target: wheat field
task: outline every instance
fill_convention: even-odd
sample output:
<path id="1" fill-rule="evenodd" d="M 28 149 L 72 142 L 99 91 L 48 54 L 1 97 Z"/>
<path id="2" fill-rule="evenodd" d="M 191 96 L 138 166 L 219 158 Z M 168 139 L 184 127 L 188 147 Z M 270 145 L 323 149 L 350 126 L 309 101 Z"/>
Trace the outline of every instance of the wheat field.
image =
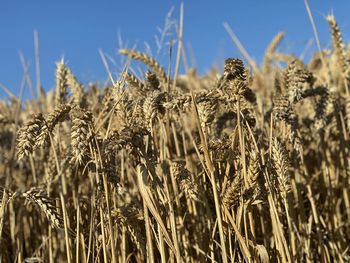
<path id="1" fill-rule="evenodd" d="M 350 49 L 346 48 L 334 16 L 327 16 L 330 31 L 331 49 L 318 52 L 307 62 L 277 51 L 284 34 L 279 32 L 267 48 L 261 65 L 249 60 L 244 63 L 239 58 L 226 58 L 223 72 L 213 70 L 203 76 L 190 69 L 184 75 L 171 75 L 167 65 L 163 66 L 147 54 L 130 49 L 119 49 L 120 56 L 127 57 L 126 67 L 118 79 L 111 78 L 110 85 L 103 87 L 96 85 L 83 86 L 63 60 L 57 63 L 55 90 L 45 92 L 41 90 L 37 99 L 22 101 L 14 95 L 0 104 L 0 262 L 241 262 L 350 262 L 350 187 L 350 93 Z M 136 60 L 148 68 L 143 76 L 136 76 L 130 69 Z"/>

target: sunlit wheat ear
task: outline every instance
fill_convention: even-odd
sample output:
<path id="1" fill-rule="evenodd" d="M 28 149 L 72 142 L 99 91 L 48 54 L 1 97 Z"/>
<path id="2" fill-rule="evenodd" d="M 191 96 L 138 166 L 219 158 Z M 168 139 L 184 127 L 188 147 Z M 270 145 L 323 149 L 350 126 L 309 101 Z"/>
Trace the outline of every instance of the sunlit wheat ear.
<path id="1" fill-rule="evenodd" d="M 178 182 L 180 187 L 180 190 L 184 192 L 189 199 L 196 201 L 200 200 L 199 192 L 197 183 L 196 183 L 192 180 L 190 171 L 185 167 L 183 163 L 179 162 L 171 162 L 171 164 L 170 169 L 172 174 Z"/>
<path id="2" fill-rule="evenodd" d="M 115 98 L 115 101 L 119 101 L 115 108 L 118 118 L 121 127 L 127 127 L 131 125 L 133 125 L 131 124 L 137 120 L 133 117 L 133 116 L 136 105 L 138 105 L 136 100 L 133 98 L 132 100 L 129 95 L 130 94 L 125 94 L 123 97 L 119 98 Z"/>
<path id="3" fill-rule="evenodd" d="M 74 108 L 72 111 L 72 117 L 71 140 L 71 144 L 72 148 L 73 160 L 71 160 L 82 164 L 84 157 L 88 155 L 89 142 L 92 138 L 92 113 L 83 110 L 79 108 Z"/>
<path id="4" fill-rule="evenodd" d="M 286 152 L 286 150 L 279 140 L 276 137 L 273 141 L 272 150 L 272 158 L 274 165 L 275 170 L 277 177 L 278 184 L 278 188 L 280 192 L 281 197 L 286 201 L 287 195 L 291 188 L 289 174 L 289 166 L 290 166 L 288 158 Z"/>
<path id="5" fill-rule="evenodd" d="M 57 105 L 66 103 L 67 91 L 67 75 L 68 71 L 63 59 L 61 61 L 56 64 L 56 103 L 59 104 Z"/>
<path id="6" fill-rule="evenodd" d="M 218 101 L 214 98 L 207 96 L 204 94 L 198 94 L 196 97 L 197 108 L 200 121 L 202 127 L 203 126 L 204 127 L 212 123 L 215 117 L 216 112 L 218 107 Z"/>
<path id="7" fill-rule="evenodd" d="M 44 119 L 41 113 L 37 114 L 32 119 L 26 123 L 24 127 L 23 127 L 18 131 L 17 144 L 17 155 L 19 160 L 26 156 L 27 156 L 32 153 L 36 145 L 38 136 L 40 133 L 41 127 L 42 127 L 44 123 Z"/>
<path id="8" fill-rule="evenodd" d="M 38 137 L 37 144 L 40 146 L 44 146 L 46 142 L 47 143 L 48 143 L 50 138 L 49 137 L 50 134 L 58 123 L 63 121 L 69 117 L 68 114 L 72 108 L 68 105 L 61 104 L 56 107 L 55 110 L 48 114 L 48 115 L 45 122 L 42 126 L 40 133 Z"/>
<path id="9" fill-rule="evenodd" d="M 69 68 L 67 68 L 67 72 L 66 81 L 67 85 L 69 86 L 72 92 L 73 100 L 74 104 L 80 106 L 81 106 L 83 97 L 84 95 L 84 90 L 82 85 L 80 84 L 75 76 Z"/>
<path id="10" fill-rule="evenodd" d="M 55 200 L 49 197 L 45 194 L 43 190 L 34 187 L 23 193 L 22 194 L 22 195 L 25 199 L 31 203 L 36 205 L 39 209 L 41 213 L 45 214 L 48 220 L 52 226 L 58 229 L 63 229 L 64 227 L 63 218 L 58 214 L 55 203 Z"/>
<path id="11" fill-rule="evenodd" d="M 225 60 L 224 67 L 224 77 L 228 80 L 232 80 L 236 79 L 238 80 L 245 81 L 246 79 L 245 68 L 243 62 L 239 59 L 229 58 Z"/>
<path id="12" fill-rule="evenodd" d="M 332 15 L 328 15 L 327 17 L 327 21 L 330 27 L 331 31 L 332 40 L 333 48 L 334 55 L 335 55 L 338 68 L 342 71 L 342 76 L 347 85 L 349 85 L 350 74 L 349 71 L 349 62 L 347 58 L 346 59 L 346 54 L 344 48 L 344 44 L 341 32 L 336 21 L 334 16 Z"/>
<path id="13" fill-rule="evenodd" d="M 247 71 L 244 66 L 243 62 L 239 59 L 230 58 L 225 60 L 224 69 L 224 74 L 220 81 L 217 89 L 224 93 L 224 96 L 228 97 L 229 100 L 240 101 L 243 103 L 253 104 L 256 103 L 256 97 L 253 91 L 248 87 L 247 78 Z"/>
<path id="14" fill-rule="evenodd" d="M 165 109 L 163 105 L 163 104 L 166 100 L 166 93 L 155 90 L 150 94 L 148 96 L 144 101 L 143 106 L 143 110 L 145 118 L 145 120 L 149 125 L 151 122 L 155 117 L 163 115 L 165 113 Z"/>
<path id="15" fill-rule="evenodd" d="M 167 83 L 167 77 L 165 73 L 165 72 L 161 66 L 156 60 L 144 53 L 133 50 L 127 49 L 120 49 L 119 52 L 120 54 L 129 56 L 129 57 L 142 62 L 150 67 L 155 73 L 159 79 L 161 83 Z"/>
<path id="16" fill-rule="evenodd" d="M 227 85 L 227 89 L 229 96 L 233 98 L 234 97 L 238 100 L 240 100 L 242 105 L 245 103 L 254 104 L 256 101 L 256 97 L 254 93 L 247 85 L 245 81 L 237 80 L 230 80 Z"/>

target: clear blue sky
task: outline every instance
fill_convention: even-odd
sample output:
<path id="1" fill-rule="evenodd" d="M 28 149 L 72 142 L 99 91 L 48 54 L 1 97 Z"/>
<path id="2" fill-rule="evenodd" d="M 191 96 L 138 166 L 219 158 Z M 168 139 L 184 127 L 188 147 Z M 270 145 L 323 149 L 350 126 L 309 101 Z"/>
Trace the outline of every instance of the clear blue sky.
<path id="1" fill-rule="evenodd" d="M 155 0 L 150 1 L 74 0 L 47 1 L 41 0 L 0 0 L 0 82 L 18 94 L 23 75 L 23 71 L 19 56 L 20 51 L 30 65 L 29 72 L 35 87 L 35 64 L 33 31 L 37 30 L 39 34 L 41 77 L 43 86 L 47 90 L 53 87 L 54 81 L 55 62 L 63 56 L 80 81 L 87 83 L 93 81 L 105 81 L 107 74 L 99 54 L 99 48 L 115 61 L 116 65 L 111 64 L 111 68 L 115 74 L 120 68 L 120 58 L 117 53 L 119 32 L 124 45 L 145 51 L 145 41 L 156 54 L 155 35 L 159 35 L 156 27 L 163 27 L 167 13 L 174 6 L 172 18 L 178 21 L 181 1 Z M 249 0 L 239 1 L 227 0 L 223 1 L 193 0 L 184 2 L 185 15 L 184 20 L 184 44 L 189 53 L 193 54 L 195 64 L 202 74 L 214 64 L 220 65 L 225 57 L 241 57 L 222 24 L 227 21 L 252 57 L 260 61 L 265 48 L 276 33 L 280 31 L 286 31 L 286 37 L 281 46 L 281 50 L 299 55 L 313 36 L 312 30 L 303 0 Z M 330 40 L 325 15 L 333 12 L 340 26 L 345 40 L 350 38 L 350 1 L 309 0 L 321 39 L 321 44 L 325 47 L 329 46 Z M 161 61 L 167 61 L 166 47 L 158 56 Z M 0 98 L 4 98 L 4 94 L 0 89 Z M 168 35 L 166 42 L 172 37 Z"/>

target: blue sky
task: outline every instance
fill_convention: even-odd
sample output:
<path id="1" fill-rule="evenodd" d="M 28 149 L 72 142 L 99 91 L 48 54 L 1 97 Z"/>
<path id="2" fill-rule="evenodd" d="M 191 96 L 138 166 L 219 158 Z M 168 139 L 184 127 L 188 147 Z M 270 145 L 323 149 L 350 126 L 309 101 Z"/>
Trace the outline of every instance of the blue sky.
<path id="1" fill-rule="evenodd" d="M 23 75 L 23 70 L 19 54 L 23 54 L 25 61 L 29 63 L 29 74 L 35 87 L 36 83 L 33 33 L 35 29 L 39 33 L 41 81 L 45 90 L 51 89 L 54 85 L 55 62 L 63 57 L 81 82 L 103 81 L 108 77 L 100 57 L 99 49 L 103 51 L 109 59 L 111 70 L 117 74 L 121 66 L 121 57 L 116 53 L 122 39 L 122 46 L 135 47 L 141 51 L 145 51 L 145 42 L 149 45 L 154 55 L 157 49 L 155 36 L 160 34 L 157 28 L 163 27 L 168 12 L 173 8 L 171 20 L 179 20 L 180 1 L 160 0 L 145 1 L 87 0 L 83 1 L 73 0 L 48 1 L 40 0 L 0 0 L 0 82 L 18 95 Z M 224 21 L 230 25 L 250 55 L 259 62 L 267 45 L 276 33 L 280 31 L 286 32 L 286 37 L 280 46 L 280 50 L 298 55 L 302 53 L 308 42 L 314 37 L 303 0 L 250 0 L 240 1 L 228 0 L 220 1 L 184 1 L 184 42 L 189 58 L 190 64 L 197 67 L 200 73 L 204 73 L 214 65 L 221 65 L 226 57 L 241 57 L 223 26 Z M 346 41 L 350 38 L 350 1 L 332 0 L 321 1 L 309 0 L 323 47 L 329 47 L 330 42 L 329 31 L 324 16 L 334 13 Z M 165 64 L 168 60 L 168 45 L 165 44 L 157 57 Z M 177 37 L 174 33 L 166 36 L 165 43 Z M 0 89 L 0 98 L 5 97 L 4 93 Z M 26 86 L 26 96 L 31 97 Z M 308 52 L 315 50 L 315 43 Z"/>

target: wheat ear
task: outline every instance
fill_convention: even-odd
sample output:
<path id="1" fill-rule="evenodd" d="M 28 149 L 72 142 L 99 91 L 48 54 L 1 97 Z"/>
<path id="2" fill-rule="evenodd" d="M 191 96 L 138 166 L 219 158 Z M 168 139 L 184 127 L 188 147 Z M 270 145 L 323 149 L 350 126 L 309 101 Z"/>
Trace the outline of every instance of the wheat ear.
<path id="1" fill-rule="evenodd" d="M 49 113 L 38 137 L 37 143 L 39 146 L 43 146 L 44 144 L 49 142 L 49 136 L 52 132 L 54 128 L 58 123 L 64 121 L 68 116 L 69 111 L 70 113 L 71 107 L 67 105 L 62 104 L 57 106 L 53 112 Z"/>
<path id="2" fill-rule="evenodd" d="M 192 180 L 190 171 L 185 167 L 183 163 L 179 162 L 172 162 L 170 167 L 172 175 L 173 175 L 178 182 L 180 186 L 180 190 L 184 192 L 189 199 L 193 200 L 199 200 L 199 196 L 198 185 Z"/>
<path id="3" fill-rule="evenodd" d="M 91 135 L 92 129 L 92 114 L 89 112 L 85 112 L 79 108 L 75 108 L 72 113 L 72 122 L 71 137 L 71 141 L 73 157 L 73 161 L 77 161 L 77 162 L 82 164 L 83 158 L 87 156 L 88 150 L 89 140 L 91 139 L 92 133 Z"/>
<path id="4" fill-rule="evenodd" d="M 60 229 L 64 229 L 63 219 L 58 213 L 56 208 L 54 199 L 51 198 L 46 195 L 42 190 L 34 187 L 21 194 L 28 201 L 33 204 L 37 205 L 41 212 L 45 214 L 47 218 L 53 227 Z"/>
<path id="5" fill-rule="evenodd" d="M 66 103 L 67 89 L 67 75 L 68 71 L 63 59 L 61 61 L 56 64 L 56 103 L 59 104 L 57 105 Z"/>
<path id="6" fill-rule="evenodd" d="M 346 57 L 342 35 L 334 16 L 329 14 L 326 18 L 331 30 L 332 41 L 334 54 L 336 58 L 337 68 L 341 68 L 341 75 L 343 79 L 345 86 L 347 94 L 348 92 L 348 88 L 350 79 L 349 68 L 349 62 L 347 58 Z"/>
<path id="7" fill-rule="evenodd" d="M 276 138 L 275 138 L 273 142 L 272 149 L 272 157 L 277 177 L 278 185 L 281 197 L 282 197 L 285 201 L 287 197 L 287 193 L 291 190 L 289 175 L 289 162 L 287 157 L 285 148 L 283 146 L 280 141 Z"/>
<path id="8" fill-rule="evenodd" d="M 83 97 L 84 95 L 84 90 L 82 84 L 79 83 L 76 77 L 68 67 L 67 70 L 67 75 L 66 80 L 67 78 L 67 84 L 70 88 L 72 92 L 73 97 L 73 101 L 75 105 L 77 105 L 81 106 Z"/>
<path id="9" fill-rule="evenodd" d="M 129 56 L 129 57 L 142 62 L 147 65 L 155 72 L 159 79 L 161 83 L 167 83 L 167 75 L 166 75 L 164 70 L 158 62 L 154 59 L 148 55 L 144 53 L 133 50 L 127 49 L 120 49 L 119 52 L 120 54 Z"/>
<path id="10" fill-rule="evenodd" d="M 41 128 L 44 123 L 44 119 L 41 113 L 35 115 L 31 120 L 26 123 L 24 127 L 21 128 L 18 132 L 17 154 L 19 160 L 26 156 L 27 156 L 33 152 L 35 148 L 37 142 L 37 138 L 40 132 Z"/>
<path id="11" fill-rule="evenodd" d="M 265 52 L 265 55 L 263 61 L 263 72 L 270 72 L 270 64 L 272 56 L 272 55 L 276 50 L 279 45 L 283 39 L 285 35 L 285 33 L 283 32 L 279 32 L 272 40 L 267 48 Z"/>

